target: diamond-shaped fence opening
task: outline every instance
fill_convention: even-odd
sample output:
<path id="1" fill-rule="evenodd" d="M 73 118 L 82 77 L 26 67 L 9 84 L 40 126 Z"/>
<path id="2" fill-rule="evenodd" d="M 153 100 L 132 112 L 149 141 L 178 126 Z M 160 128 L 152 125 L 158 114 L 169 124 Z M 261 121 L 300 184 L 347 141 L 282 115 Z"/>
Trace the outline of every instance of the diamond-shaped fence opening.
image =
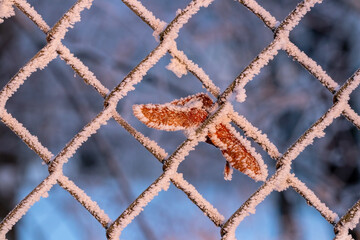
<path id="1" fill-rule="evenodd" d="M 358 35 L 358 30 L 355 22 L 351 15 L 347 16 L 344 9 L 338 11 L 334 11 L 339 7 L 339 3 L 335 1 L 325 1 L 320 5 L 316 6 L 313 10 L 306 15 L 299 26 L 294 29 L 290 35 L 290 39 L 303 51 L 319 64 L 332 78 L 340 84 L 343 84 L 346 78 L 350 76 L 357 68 L 352 63 L 352 54 L 358 51 L 352 43 L 354 38 Z M 339 16 L 343 16 L 342 20 L 338 22 Z M 312 44 L 311 45 L 307 39 L 312 39 Z"/>
<path id="2" fill-rule="evenodd" d="M 315 61 L 293 42 L 292 31 L 315 5 L 321 9 L 322 0 L 303 0 L 283 20 L 277 19 L 257 2 L 253 0 L 239 0 L 236 4 L 251 11 L 275 36 L 262 51 L 255 54 L 252 61 L 244 68 L 237 69 L 238 76 L 230 83 L 214 85 L 220 80 L 212 80 L 200 65 L 189 58 L 191 50 L 179 48 L 177 41 L 184 27 L 200 11 L 204 11 L 214 0 L 192 0 L 183 9 L 163 15 L 174 17 L 166 23 L 155 15 L 138 0 L 124 0 L 120 2 L 94 2 L 90 0 L 78 0 L 51 28 L 40 15 L 26 0 L 0 0 L 0 19 L 25 28 L 20 19 L 27 17 L 44 33 L 45 45 L 10 79 L 0 80 L 7 82 L 0 93 L 0 117 L 4 128 L 8 127 L 32 150 L 42 159 L 49 171 L 47 176 L 33 174 L 33 179 L 38 185 L 31 189 L 11 184 L 12 173 L 17 171 L 17 162 L 28 161 L 22 171 L 30 176 L 34 169 L 44 167 L 32 159 L 16 160 L 16 152 L 6 151 L 0 155 L 1 196 L 5 208 L 0 226 L 0 239 L 16 239 L 16 235 L 25 238 L 27 229 L 24 224 L 37 224 L 35 218 L 31 221 L 21 221 L 28 212 L 27 219 L 32 215 L 49 217 L 49 213 L 40 213 L 41 207 L 35 210 L 38 203 L 49 202 L 56 210 L 53 217 L 55 223 L 59 212 L 65 211 L 63 222 L 78 222 L 83 229 L 89 227 L 84 217 L 73 220 L 78 214 L 64 205 L 58 204 L 62 195 L 51 189 L 60 187 L 68 192 L 88 213 L 87 217 L 97 221 L 104 230 L 103 238 L 118 239 L 124 230 L 124 238 L 141 239 L 179 239 L 183 238 L 202 239 L 218 238 L 227 239 L 259 237 L 271 238 L 275 227 L 284 239 L 300 239 L 310 232 L 311 238 L 357 239 L 360 232 L 356 229 L 360 216 L 360 197 L 356 190 L 349 211 L 329 208 L 322 200 L 325 193 L 317 189 L 311 190 L 294 169 L 293 161 L 301 161 L 304 150 L 319 138 L 328 136 L 326 129 L 343 116 L 352 127 L 351 134 L 358 136 L 360 117 L 349 102 L 350 96 L 360 83 L 360 70 L 355 71 L 350 78 L 337 82 Z M 279 52 L 285 53 L 318 80 L 329 94 L 333 95 L 328 108 L 306 130 L 286 151 L 280 152 L 272 140 L 244 115 L 240 115 L 233 106 L 235 99 L 241 103 L 246 102 L 248 83 L 271 62 L 275 61 Z M 60 152 L 50 152 L 54 147 L 37 138 L 36 131 L 29 131 L 9 109 L 9 101 L 25 87 L 31 89 L 25 81 L 33 81 L 36 72 L 48 67 L 58 56 L 77 77 L 70 78 L 68 73 L 63 75 L 67 79 L 61 82 L 71 106 L 86 124 L 65 146 L 55 146 Z M 112 49 L 119 54 L 127 48 L 108 45 L 106 32 L 101 34 L 101 24 L 110 25 L 101 19 L 93 32 L 85 20 L 68 34 L 69 29 L 81 20 L 80 15 L 95 5 L 97 12 L 87 12 L 87 18 L 99 11 L 109 13 L 105 18 L 109 21 L 126 7 L 137 15 L 140 23 L 154 31 L 153 35 L 158 42 L 155 48 L 141 55 L 146 57 L 136 63 L 127 64 L 125 55 L 118 58 L 109 51 L 116 63 L 112 64 L 102 49 Z M 145 110 L 134 109 L 136 117 L 151 127 L 168 130 L 174 128 L 171 121 L 178 121 L 186 127 L 185 140 L 168 154 L 158 142 L 167 143 L 161 130 L 151 131 L 148 135 L 134 128 L 132 121 L 127 121 L 121 114 L 129 116 L 133 104 L 142 102 L 142 93 L 155 94 L 181 84 L 170 84 L 185 74 L 191 74 L 200 81 L 213 102 L 209 107 L 196 96 L 186 103 L 165 104 L 164 111 L 155 112 L 163 106 L 155 105 L 147 116 Z M 204 160 L 201 154 L 192 154 L 204 142 L 214 144 L 229 162 L 225 169 L 226 180 L 230 178 L 231 166 L 260 181 L 256 183 L 240 179 L 236 171 L 233 181 L 226 184 L 230 194 L 217 195 L 225 189 L 222 185 L 208 186 L 210 182 L 219 182 L 218 175 L 208 174 L 198 178 L 205 171 L 197 170 L 188 175 L 186 168 L 181 168 L 183 160 L 200 161 Z M 142 81 L 153 68 L 165 55 L 172 56 L 167 68 L 174 73 L 173 79 L 164 79 L 162 83 L 170 85 L 154 88 L 147 88 Z M 299 208 L 311 209 L 308 214 L 319 214 L 311 220 L 318 224 L 319 215 L 324 228 L 334 228 L 334 234 L 311 230 L 300 220 Z M 65 231 L 53 231 L 41 226 L 47 223 L 38 223 L 41 234 L 45 239 L 50 234 L 65 239 L 84 237 L 89 240 L 92 236 L 79 233 L 74 225 Z M 74 38 L 84 42 L 86 37 L 75 37 L 86 27 L 85 33 L 96 34 L 106 47 L 93 45 L 93 49 L 78 51 L 82 43 L 75 43 Z M 342 180 L 333 183 L 350 189 L 359 189 L 359 160 L 354 156 L 352 183 Z M 83 187 L 81 180 L 90 166 L 95 167 L 100 164 L 109 171 L 92 171 L 91 175 L 100 180 Z M 109 71 L 109 75 L 96 76 L 86 63 L 88 58 L 102 59 L 100 71 Z M 119 64 L 134 66 L 122 80 L 115 75 Z M 104 100 L 102 111 L 95 108 L 93 95 L 96 91 Z M 343 0 L 341 5 L 353 11 L 359 10 L 359 6 L 355 1 Z M 136 46 L 155 39 L 139 30 L 143 39 L 130 44 Z M 210 224 L 219 230 L 220 235 L 216 236 L 204 230 L 203 224 Z M 104 126 L 110 122 L 112 128 L 123 128 L 128 132 L 126 136 L 114 131 L 109 132 Z M 224 61 L 215 58 L 210 71 L 223 69 Z M 153 169 L 143 162 L 156 160 L 160 162 L 155 178 Z M 79 87 L 82 80 L 93 88 L 91 94 L 83 94 L 88 88 Z M 143 89 L 137 92 L 136 100 L 126 96 L 141 85 Z M 154 12 L 161 11 L 161 5 L 157 1 L 151 5 Z M 157 201 L 159 192 L 164 202 L 156 206 L 146 207 Z M 296 208 L 298 199 L 302 199 L 310 206 Z M 206 162 L 219 161 L 219 155 L 207 156 Z M 145 156 L 136 152 L 142 146 L 151 153 Z M 173 191 L 183 194 L 186 198 L 174 199 Z M 183 221 L 200 223 L 199 227 L 182 224 Z M 197 207 L 181 209 L 184 201 Z M 331 166 L 335 173 L 342 170 L 341 165 Z M 290 188 L 296 191 L 297 200 L 288 193 Z M 244 226 L 262 227 L 262 233 Z M 150 221 L 153 215 L 161 227 L 156 226 Z M 53 92 L 57 90 L 47 84 L 45 91 Z M 138 141 L 137 145 L 127 143 L 130 137 Z M 281 9 L 281 3 L 270 3 L 276 9 Z M 312 172 L 326 177 L 320 168 Z M 348 192 L 335 197 L 349 199 Z M 116 86 L 111 89 L 106 87 L 109 80 Z M 358 138 L 354 137 L 354 149 L 358 149 Z M 138 31 L 134 26 L 125 26 L 132 32 Z M 240 130 L 246 139 L 237 134 L 234 126 Z M 174 210 L 167 208 L 173 204 L 181 206 Z M 201 38 L 194 37 L 194 41 L 201 46 Z M 126 54 L 138 54 L 136 47 Z M 31 192 L 17 200 L 17 196 L 24 192 Z M 200 22 L 207 23 L 206 14 L 202 16 Z M 347 156 L 340 154 L 338 158 L 340 163 Z M 65 126 L 73 120 L 64 117 Z M 67 70 L 62 66 L 56 76 Z M 110 36 L 121 39 L 123 33 Z M 170 119 L 169 125 L 163 124 L 163 119 Z M 104 188 L 113 194 L 101 194 Z M 36 124 L 30 121 L 31 129 L 36 129 Z M 265 165 L 269 165 L 270 173 L 268 177 Z M 39 46 L 39 39 L 33 39 L 35 45 Z M 308 161 L 320 160 L 310 156 Z M 131 160 L 139 164 L 125 164 Z M 151 118 L 160 119 L 150 124 Z M 8 31 L 0 29 L 5 37 Z M 338 52 L 344 51 L 344 46 L 340 46 Z M 161 205 L 168 210 L 160 212 Z M 259 225 L 266 225 L 267 220 L 272 223 L 265 227 Z M 257 151 L 251 145 L 258 144 Z M 352 12 L 353 19 L 359 16 Z M 173 211 L 169 216 L 165 211 Z M 266 159 L 263 166 L 261 158 Z M 344 175 L 349 174 L 345 168 Z M 171 191 L 165 192 L 171 186 Z M 37 115 L 42 116 L 41 110 Z"/>
<path id="3" fill-rule="evenodd" d="M 253 80 L 246 86 L 247 97 L 245 102 L 233 104 L 235 109 L 252 123 L 268 135 L 269 139 L 274 143 L 281 152 L 285 151 L 296 139 L 320 117 L 323 115 L 332 104 L 332 94 L 328 92 L 318 80 L 299 64 L 291 59 L 285 52 L 280 52 L 268 65 L 264 67 L 259 75 L 255 76 Z"/>
<path id="4" fill-rule="evenodd" d="M 183 27 L 177 40 L 177 46 L 191 59 L 200 66 L 210 77 L 216 86 L 222 89 L 226 88 L 239 73 L 240 70 L 247 66 L 252 59 L 272 40 L 273 36 L 272 31 L 265 27 L 262 21 L 240 4 L 234 1 L 227 1 L 223 3 L 215 1 L 204 11 L 200 11 L 192 18 L 190 22 Z M 226 18 L 220 17 L 224 15 L 228 16 Z"/>

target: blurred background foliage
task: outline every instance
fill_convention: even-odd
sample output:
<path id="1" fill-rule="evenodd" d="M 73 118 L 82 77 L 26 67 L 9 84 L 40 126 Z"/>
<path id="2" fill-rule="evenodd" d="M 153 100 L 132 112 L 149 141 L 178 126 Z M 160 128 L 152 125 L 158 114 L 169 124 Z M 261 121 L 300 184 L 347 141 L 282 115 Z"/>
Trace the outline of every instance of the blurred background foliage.
<path id="1" fill-rule="evenodd" d="M 246 87 L 248 99 L 243 103 L 234 103 L 234 108 L 265 133 L 282 153 L 332 105 L 332 95 L 311 75 L 282 51 Z M 89 194 L 111 218 L 115 219 L 162 171 L 161 166 L 153 156 L 116 123 L 112 120 L 82 146 L 65 167 L 66 175 Z M 53 153 L 57 154 L 74 135 L 103 108 L 103 100 L 97 92 L 85 83 L 58 57 L 43 70 L 33 73 L 7 103 L 7 110 L 22 123 Z M 177 45 L 191 59 L 205 70 L 215 84 L 224 90 L 261 50 L 271 42 L 273 34 L 259 19 L 237 1 L 216 1 L 206 9 L 201 9 L 180 32 Z M 114 87 L 158 44 L 152 36 L 152 30 L 119 0 L 94 1 L 92 8 L 82 13 L 82 19 L 66 36 L 63 42 L 97 77 L 109 90 Z M 326 131 L 326 137 L 315 141 L 294 161 L 293 172 L 303 181 L 333 210 L 342 216 L 360 197 L 359 130 L 341 116 Z M 339 84 L 343 84 L 360 66 L 360 4 L 358 0 L 326 0 L 321 4 L 317 4 L 291 33 L 290 38 L 298 47 L 314 60 Z M 290 189 L 281 193 L 273 193 L 259 207 L 256 214 L 249 217 L 237 228 L 238 239 L 333 239 L 332 227 L 296 193 Z M 177 189 L 172 186 L 167 192 L 163 192 L 148 205 L 143 213 L 131 223 L 121 236 L 126 239 L 219 239 L 219 229 Z M 50 192 L 50 197 L 35 204 L 8 235 L 8 239 L 104 239 L 104 230 L 89 213 L 64 190 L 56 185 Z M 133 92 L 119 102 L 118 111 L 130 124 L 171 153 L 186 137 L 180 132 L 167 132 L 151 129 L 140 123 L 132 114 L 132 105 L 142 103 L 162 103 L 204 91 L 199 81 L 189 73 L 180 79 L 165 68 L 172 56 L 166 55 L 152 68 Z M 237 171 L 230 182 L 224 181 L 222 174 L 225 161 L 219 150 L 202 142 L 180 166 L 180 171 L 227 219 L 260 185 Z M 47 175 L 47 167 L 6 125 L 0 124 L 0 220 Z M 17 11 L 16 16 L 6 20 L 0 27 L 0 87 L 4 86 L 21 67 L 46 44 L 45 35 L 21 12 Z M 51 27 L 74 2 L 69 0 L 28 0 Z M 142 3 L 159 18 L 169 23 L 175 16 L 177 9 L 185 7 L 190 1 L 147 0 Z M 293 0 L 257 0 L 280 21 L 300 2 Z M 270 169 L 270 175 L 274 172 L 275 162 L 259 147 L 253 143 Z M 350 105 L 360 114 L 360 95 L 357 89 L 351 96 Z M 353 232 L 354 239 L 360 239 L 359 225 Z M 253 230 L 261 226 L 261 231 Z"/>

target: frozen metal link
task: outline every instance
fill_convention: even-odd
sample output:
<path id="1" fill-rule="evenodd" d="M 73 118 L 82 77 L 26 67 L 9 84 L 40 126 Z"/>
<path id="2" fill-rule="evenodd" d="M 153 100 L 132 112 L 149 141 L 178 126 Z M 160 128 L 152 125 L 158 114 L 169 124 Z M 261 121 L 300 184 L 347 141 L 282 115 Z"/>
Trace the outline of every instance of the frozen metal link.
<path id="1" fill-rule="evenodd" d="M 304 0 L 280 23 L 266 10 L 254 0 L 237 0 L 257 16 L 275 34 L 274 39 L 238 76 L 222 94 L 201 67 L 191 61 L 182 51 L 178 50 L 175 41 L 183 25 L 203 6 L 207 7 L 213 0 L 194 0 L 168 24 L 157 18 L 137 0 L 123 0 L 124 4 L 128 7 L 154 30 L 154 37 L 160 36 L 161 43 L 127 75 L 118 86 L 111 90 L 107 89 L 83 63 L 78 59 L 61 42 L 69 28 L 79 21 L 81 11 L 92 6 L 92 0 L 78 0 L 51 29 L 30 4 L 25 0 L 8 0 L 39 27 L 46 35 L 48 42 L 29 62 L 22 67 L 0 92 L 0 119 L 7 126 L 35 152 L 49 167 L 49 175 L 20 202 L 0 223 L 0 239 L 5 239 L 6 234 L 41 197 L 46 197 L 53 185 L 58 184 L 66 190 L 90 212 L 107 231 L 107 238 L 117 240 L 121 232 L 161 190 L 165 190 L 171 182 L 186 194 L 191 201 L 217 226 L 221 228 L 222 239 L 235 239 L 235 229 L 247 216 L 254 213 L 257 206 L 271 193 L 285 190 L 290 186 L 322 215 L 329 223 L 335 225 L 336 239 L 347 236 L 347 232 L 358 224 L 360 216 L 360 200 L 345 214 L 337 221 L 337 214 L 332 211 L 291 172 L 291 163 L 315 138 L 324 136 L 323 130 L 332 123 L 341 114 L 360 130 L 360 116 L 349 105 L 350 94 L 360 85 L 360 69 L 339 88 L 338 84 L 314 61 L 289 40 L 289 34 L 311 8 L 323 0 Z M 281 155 L 278 151 L 277 147 L 263 134 L 246 119 L 232 110 L 227 110 L 229 96 L 239 87 L 244 88 L 264 66 L 276 56 L 281 49 L 300 64 L 334 95 L 334 105 Z M 218 98 L 215 111 L 195 132 L 193 136 L 184 142 L 166 159 L 167 153 L 153 141 L 144 136 L 123 119 L 115 110 L 116 105 L 120 99 L 126 96 L 150 69 L 167 51 L 192 73 L 214 97 Z M 179 164 L 207 133 L 208 128 L 215 119 L 226 115 L 251 138 L 261 146 L 273 159 L 277 160 L 277 170 L 235 213 L 227 220 L 189 183 L 176 171 Z M 82 144 L 111 118 L 113 118 L 160 161 L 163 165 L 164 172 L 113 222 L 103 210 L 80 188 L 62 173 L 63 166 Z M 46 147 L 5 109 L 6 103 L 32 73 L 47 66 L 58 54 L 86 83 L 94 87 L 105 100 L 105 108 L 78 133 L 74 137 L 55 158 Z"/>

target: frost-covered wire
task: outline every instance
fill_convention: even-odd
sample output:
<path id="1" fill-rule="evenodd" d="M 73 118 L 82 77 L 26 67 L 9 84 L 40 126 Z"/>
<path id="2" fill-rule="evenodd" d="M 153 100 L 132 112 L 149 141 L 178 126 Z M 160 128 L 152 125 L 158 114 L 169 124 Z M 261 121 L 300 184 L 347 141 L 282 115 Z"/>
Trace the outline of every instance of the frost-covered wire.
<path id="1" fill-rule="evenodd" d="M 0 3 L 0 24 L 3 23 L 5 18 L 9 18 L 15 15 L 15 12 L 13 6 L 14 3 L 13 0 L 1 0 Z"/>
<path id="2" fill-rule="evenodd" d="M 290 175 L 287 181 L 288 181 L 289 185 L 305 199 L 309 205 L 311 205 L 318 210 L 321 214 L 329 223 L 334 224 L 339 218 L 337 214 L 335 213 L 324 204 L 310 189 L 306 187 L 306 185 L 293 175 Z"/>
<path id="3" fill-rule="evenodd" d="M 69 28 L 79 21 L 81 11 L 92 6 L 92 0 L 78 0 L 51 29 L 31 5 L 24 0 L 0 0 L 0 23 L 15 14 L 14 5 L 33 21 L 47 36 L 48 43 L 7 83 L 0 93 L 0 119 L 49 165 L 50 174 L 5 217 L 0 224 L 0 239 L 5 239 L 6 234 L 34 203 L 47 196 L 49 190 L 57 183 L 74 196 L 100 223 L 107 230 L 108 238 L 117 239 L 123 230 L 161 190 L 167 190 L 171 182 L 185 193 L 192 202 L 197 205 L 216 226 L 222 227 L 223 239 L 234 239 L 237 226 L 249 215 L 254 213 L 257 206 L 273 191 L 282 191 L 291 187 L 298 193 L 329 222 L 333 225 L 337 220 L 337 214 L 333 212 L 303 183 L 291 173 L 291 165 L 298 155 L 317 138 L 325 136 L 324 129 L 342 114 L 360 130 L 360 116 L 349 105 L 350 94 L 360 85 L 360 69 L 341 87 L 314 61 L 289 40 L 289 34 L 311 8 L 322 0 L 304 0 L 280 23 L 266 10 L 254 0 L 238 0 L 246 7 L 262 20 L 268 28 L 275 32 L 275 38 L 239 75 L 221 95 L 219 89 L 202 69 L 177 48 L 175 41 L 181 28 L 202 7 L 207 7 L 213 0 L 194 0 L 184 9 L 177 14 L 173 21 L 168 25 L 157 17 L 137 0 L 122 0 L 128 7 L 154 30 L 154 36 L 161 40 L 158 46 L 126 76 L 120 84 L 111 90 L 107 89 L 86 66 L 65 47 L 61 42 Z M 334 96 L 334 105 L 302 135 L 285 153 L 281 154 L 273 143 L 244 117 L 236 113 L 228 102 L 230 95 L 237 91 L 237 98 L 240 102 L 246 100 L 245 85 L 282 50 L 298 62 L 327 88 Z M 62 167 L 84 142 L 108 122 L 112 117 L 160 161 L 164 164 L 164 171 L 113 223 L 108 216 L 84 191 L 62 174 Z M 245 135 L 253 139 L 274 159 L 278 160 L 276 172 L 227 220 L 189 183 L 177 171 L 179 165 L 200 141 L 204 141 L 208 132 L 219 119 L 229 118 L 244 131 Z M 189 72 L 198 78 L 206 89 L 218 99 L 215 109 L 207 120 L 199 127 L 167 158 L 167 154 L 158 144 L 137 131 L 116 112 L 116 106 L 120 99 L 126 96 L 152 67 L 168 51 L 174 59 L 168 68 L 179 76 Z M 32 73 L 47 66 L 58 55 L 88 84 L 95 88 L 105 100 L 105 108 L 80 131 L 55 157 L 46 147 L 6 110 L 6 103 Z M 336 239 L 351 239 L 347 232 L 358 224 L 360 216 L 360 200 L 337 222 L 335 228 L 337 232 Z"/>
<path id="4" fill-rule="evenodd" d="M 359 224 L 360 218 L 360 200 L 356 203 L 355 203 L 339 221 L 336 225 L 335 228 L 336 233 L 337 232 L 335 240 L 336 239 L 341 240 L 348 236 L 348 231 L 353 229 Z"/>

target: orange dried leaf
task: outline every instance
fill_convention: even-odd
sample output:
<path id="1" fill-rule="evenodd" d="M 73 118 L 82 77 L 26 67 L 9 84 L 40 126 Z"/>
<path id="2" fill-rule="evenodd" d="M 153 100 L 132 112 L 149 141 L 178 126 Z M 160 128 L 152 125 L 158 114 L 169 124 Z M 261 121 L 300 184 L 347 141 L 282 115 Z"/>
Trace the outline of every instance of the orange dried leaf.
<path id="1" fill-rule="evenodd" d="M 215 146 L 219 147 L 227 161 L 229 162 L 232 167 L 244 173 L 253 178 L 255 178 L 250 175 L 262 175 L 260 165 L 256 159 L 249 152 L 243 145 L 240 141 L 224 124 L 220 123 L 215 126 L 215 131 L 209 132 L 209 137 Z"/>
<path id="2" fill-rule="evenodd" d="M 224 179 L 230 181 L 231 181 L 232 177 L 233 170 L 230 165 L 228 161 L 227 160 L 225 165 L 224 172 Z"/>
<path id="3" fill-rule="evenodd" d="M 178 107 L 167 105 L 147 104 L 145 105 L 134 105 L 133 107 L 134 115 L 142 122 L 148 126 L 156 129 L 170 131 L 183 130 L 196 127 L 200 125 L 206 118 L 208 114 L 205 110 L 196 108 Z"/>
<path id="4" fill-rule="evenodd" d="M 213 102 L 212 100 L 207 94 L 203 93 L 199 93 L 199 94 L 189 96 L 185 98 L 178 99 L 171 102 L 170 103 L 170 104 L 178 106 L 184 106 L 189 105 L 192 103 L 200 102 L 203 105 L 200 107 L 206 110 L 210 108 L 212 106 Z"/>
<path id="5" fill-rule="evenodd" d="M 134 115 L 142 122 L 149 127 L 161 130 L 172 131 L 181 130 L 185 130 L 197 127 L 208 117 L 208 111 L 212 108 L 213 102 L 207 94 L 203 93 L 199 93 L 188 97 L 175 100 L 169 103 L 161 104 L 157 104 L 133 105 Z M 227 161 L 224 171 L 224 176 L 226 180 L 231 180 L 232 170 L 231 166 L 247 175 L 257 181 L 266 179 L 267 175 L 267 169 L 262 160 L 251 148 L 251 146 L 244 143 L 247 147 L 244 146 L 239 138 L 241 138 L 236 131 L 224 118 L 220 123 L 209 129 L 207 142 L 219 147 Z M 253 153 L 257 158 L 252 155 Z"/>

